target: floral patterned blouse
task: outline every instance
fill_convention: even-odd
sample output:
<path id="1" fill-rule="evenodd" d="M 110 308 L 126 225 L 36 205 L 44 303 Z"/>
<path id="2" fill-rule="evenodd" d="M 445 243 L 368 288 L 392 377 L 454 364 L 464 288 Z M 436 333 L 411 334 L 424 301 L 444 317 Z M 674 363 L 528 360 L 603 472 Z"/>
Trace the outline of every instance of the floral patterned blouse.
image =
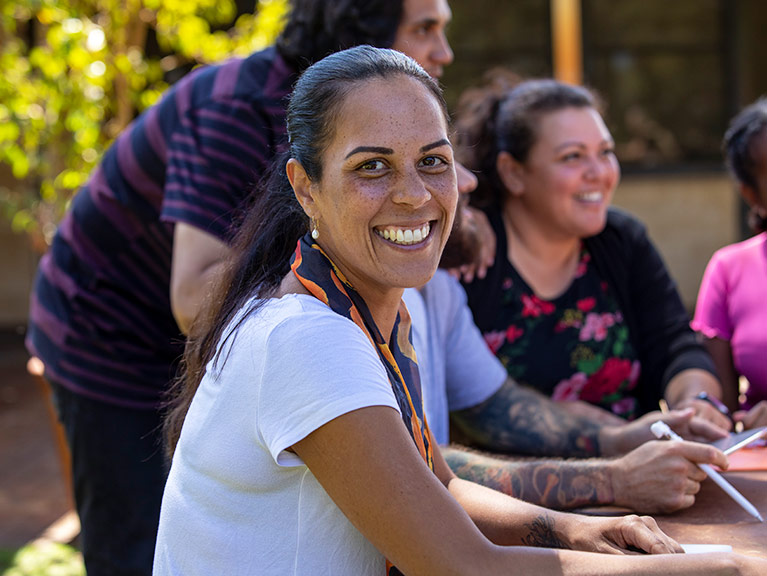
<path id="1" fill-rule="evenodd" d="M 627 419 L 633 418 L 637 410 L 637 400 L 632 393 L 639 379 L 640 365 L 620 309 L 606 282 L 601 279 L 592 264 L 589 252 L 582 245 L 579 263 L 571 285 L 562 295 L 551 300 L 539 298 L 505 257 L 495 264 L 505 267 L 498 271 L 502 280 L 501 303 L 490 305 L 496 313 L 482 314 L 481 308 L 488 305 L 487 299 L 472 299 L 472 285 L 466 286 L 474 316 L 488 345 L 505 366 L 510 376 L 520 383 L 533 387 L 559 401 L 582 400 L 601 407 Z"/>

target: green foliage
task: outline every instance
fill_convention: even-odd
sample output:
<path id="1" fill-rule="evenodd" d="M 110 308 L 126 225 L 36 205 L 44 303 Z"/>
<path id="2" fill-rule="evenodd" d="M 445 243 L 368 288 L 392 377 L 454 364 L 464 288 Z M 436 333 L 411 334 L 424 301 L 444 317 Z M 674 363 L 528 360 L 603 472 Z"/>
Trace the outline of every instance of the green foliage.
<path id="1" fill-rule="evenodd" d="M 0 575 L 5 576 L 85 576 L 85 570 L 81 554 L 74 547 L 52 542 L 43 541 L 30 544 L 18 550 L 8 551 L 0 550 Z"/>
<path id="2" fill-rule="evenodd" d="M 155 102 L 166 88 L 165 75 L 177 68 L 188 69 L 190 65 L 215 63 L 233 55 L 244 56 L 273 42 L 280 30 L 288 7 L 288 0 L 259 0 L 253 12 L 238 15 L 235 0 L 18 0 L 0 3 L 0 115 L 0 214 L 9 219 L 14 230 L 28 233 L 40 249 L 45 249 L 74 192 L 86 179 L 114 138 L 138 113 Z M 145 51 L 149 34 L 155 35 L 161 54 L 148 56 Z"/>

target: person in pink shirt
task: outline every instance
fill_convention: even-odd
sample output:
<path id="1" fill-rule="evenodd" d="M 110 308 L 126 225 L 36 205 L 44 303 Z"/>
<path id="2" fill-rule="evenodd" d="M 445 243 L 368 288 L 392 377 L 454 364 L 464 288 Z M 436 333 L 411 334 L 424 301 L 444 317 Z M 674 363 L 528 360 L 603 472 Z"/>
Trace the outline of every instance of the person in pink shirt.
<path id="1" fill-rule="evenodd" d="M 723 140 L 727 166 L 737 182 L 740 194 L 750 207 L 750 224 L 756 235 L 744 241 L 723 247 L 713 255 L 705 271 L 699 293 L 692 327 L 706 337 L 707 346 L 714 360 L 722 385 L 724 403 L 733 413 L 734 420 L 741 421 L 748 428 L 767 425 L 767 307 L 764 296 L 767 285 L 767 97 L 762 97 L 739 113 L 731 122 Z M 748 379 L 749 386 L 744 399 L 739 400 L 739 376 Z"/>

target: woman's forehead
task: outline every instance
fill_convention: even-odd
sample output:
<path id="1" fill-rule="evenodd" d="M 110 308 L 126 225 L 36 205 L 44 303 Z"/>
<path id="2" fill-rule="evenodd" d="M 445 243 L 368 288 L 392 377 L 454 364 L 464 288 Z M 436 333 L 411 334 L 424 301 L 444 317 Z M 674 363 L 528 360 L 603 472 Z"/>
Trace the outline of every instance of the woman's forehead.
<path id="1" fill-rule="evenodd" d="M 400 75 L 390 78 L 376 78 L 360 82 L 347 92 L 339 106 L 335 124 L 335 132 L 333 140 L 353 141 L 368 139 L 399 141 L 416 139 L 426 144 L 445 137 L 447 133 L 447 120 L 440 103 L 431 91 L 419 81 L 407 76 Z"/>

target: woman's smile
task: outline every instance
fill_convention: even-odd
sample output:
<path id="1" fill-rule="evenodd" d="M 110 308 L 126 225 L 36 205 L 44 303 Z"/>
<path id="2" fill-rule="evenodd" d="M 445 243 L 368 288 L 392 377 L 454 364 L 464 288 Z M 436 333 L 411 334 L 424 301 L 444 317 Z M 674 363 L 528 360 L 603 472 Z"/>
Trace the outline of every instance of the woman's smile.
<path id="1" fill-rule="evenodd" d="M 374 232 L 380 237 L 390 243 L 402 246 L 412 246 L 422 244 L 430 237 L 432 226 L 436 221 L 431 221 L 416 227 L 409 226 L 403 227 L 393 225 L 374 228 Z"/>

